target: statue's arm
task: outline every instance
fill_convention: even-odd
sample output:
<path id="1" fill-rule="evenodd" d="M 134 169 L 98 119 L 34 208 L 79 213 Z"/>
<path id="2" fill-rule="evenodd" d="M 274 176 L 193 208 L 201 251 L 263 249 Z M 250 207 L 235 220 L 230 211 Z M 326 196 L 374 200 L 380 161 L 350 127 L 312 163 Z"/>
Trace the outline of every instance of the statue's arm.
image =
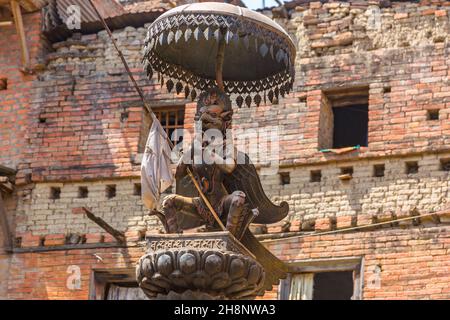
<path id="1" fill-rule="evenodd" d="M 175 176 L 176 179 L 180 179 L 184 177 L 187 173 L 187 169 L 189 165 L 191 162 L 191 157 L 192 149 L 190 146 L 185 153 L 184 151 L 183 154 L 178 161 L 176 169 Z"/>

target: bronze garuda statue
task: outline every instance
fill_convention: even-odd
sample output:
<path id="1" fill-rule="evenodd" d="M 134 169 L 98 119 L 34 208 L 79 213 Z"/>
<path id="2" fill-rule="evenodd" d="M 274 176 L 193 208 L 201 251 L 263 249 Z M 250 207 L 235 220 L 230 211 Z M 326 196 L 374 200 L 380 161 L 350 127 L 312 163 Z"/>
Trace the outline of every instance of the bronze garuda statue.
<path id="1" fill-rule="evenodd" d="M 155 296 L 160 292 L 180 292 L 194 288 L 214 291 L 215 295 L 232 298 L 249 297 L 271 289 L 286 273 L 286 266 L 266 249 L 253 235 L 248 228 L 251 223 L 270 224 L 281 220 L 287 216 L 289 209 L 287 202 L 275 206 L 265 194 L 255 167 L 245 153 L 237 151 L 226 133 L 230 129 L 233 112 L 230 96 L 234 96 L 237 107 L 265 104 L 277 101 L 293 89 L 295 48 L 291 38 L 280 26 L 267 17 L 253 11 L 227 4 L 207 2 L 181 6 L 168 11 L 155 20 L 149 29 L 144 48 L 144 67 L 150 79 L 156 74 L 162 86 L 197 101 L 195 137 L 178 162 L 175 175 L 176 193 L 165 197 L 159 210 L 152 210 L 161 220 L 167 233 L 166 239 L 173 239 L 172 234 L 180 234 L 180 239 L 188 237 L 182 234 L 183 230 L 204 226 L 206 231 L 224 231 L 233 238 L 227 243 L 242 249 L 215 249 L 213 253 L 207 248 L 189 247 L 169 247 L 175 242 L 163 240 L 150 245 L 151 251 L 140 259 L 137 269 L 137 278 L 140 285 L 149 296 Z M 147 159 L 153 159 L 155 164 L 141 174 L 144 179 L 147 171 L 154 178 L 148 187 L 156 194 L 168 186 L 171 179 L 165 164 L 165 179 L 155 169 L 166 163 L 161 153 L 170 154 L 170 148 L 163 148 L 162 153 L 155 152 L 161 149 L 157 147 L 146 151 Z M 227 281 L 212 281 L 203 275 L 216 272 L 229 270 Z M 151 135 L 161 129 L 155 128 L 151 133 L 148 141 L 157 146 L 161 139 Z M 224 255 L 234 255 L 233 250 L 243 254 L 224 259 Z M 243 282 L 238 286 L 233 284 L 239 277 Z M 149 197 L 153 205 L 157 197 Z M 159 123 L 154 116 L 153 123 Z M 195 274 L 204 276 L 196 278 Z"/>
<path id="2" fill-rule="evenodd" d="M 177 166 L 176 173 L 176 193 L 165 197 L 162 206 L 162 214 L 158 214 L 163 223 L 167 233 L 180 233 L 184 230 L 206 225 L 206 231 L 216 231 L 220 230 L 212 214 L 198 192 L 187 173 L 187 167 L 191 170 L 201 190 L 215 210 L 228 231 L 241 241 L 245 247 L 255 254 L 256 258 L 264 267 L 266 271 L 266 283 L 265 290 L 269 289 L 278 282 L 280 278 L 284 278 L 285 269 L 284 264 L 275 257 L 259 243 L 248 229 L 250 223 L 268 224 L 278 222 L 287 216 L 290 207 L 284 201 L 278 206 L 272 203 L 265 194 L 255 167 L 245 153 L 236 151 L 233 147 L 226 145 L 226 130 L 230 128 L 233 111 L 229 97 L 217 88 L 212 88 L 202 93 L 199 97 L 195 119 L 200 122 L 197 127 L 202 127 L 202 134 L 197 134 L 189 149 L 185 151 Z M 212 131 L 221 133 L 221 137 L 214 136 L 213 141 L 208 141 L 207 133 Z M 195 161 L 196 154 L 200 160 L 199 164 Z"/>

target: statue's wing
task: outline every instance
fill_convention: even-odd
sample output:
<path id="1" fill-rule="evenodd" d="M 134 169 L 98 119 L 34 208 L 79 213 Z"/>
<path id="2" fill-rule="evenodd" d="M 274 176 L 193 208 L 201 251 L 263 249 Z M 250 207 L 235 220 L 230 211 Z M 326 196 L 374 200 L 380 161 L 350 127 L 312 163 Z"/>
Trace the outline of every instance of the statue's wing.
<path id="1" fill-rule="evenodd" d="M 288 270 L 287 265 L 276 257 L 257 240 L 251 232 L 248 229 L 244 234 L 240 241 L 248 250 L 254 254 L 257 260 L 263 267 L 265 271 L 265 279 L 264 286 L 260 292 L 261 296 L 265 290 L 269 291 L 272 290 L 273 285 L 279 284 L 279 280 L 286 278 L 287 272 Z"/>
<path id="2" fill-rule="evenodd" d="M 248 156 L 244 153 L 238 152 L 237 159 L 241 160 L 245 160 L 244 164 L 237 164 L 236 168 L 230 175 L 226 175 L 224 181 L 224 186 L 230 194 L 235 191 L 239 190 L 245 193 L 247 201 L 251 209 L 257 208 L 259 210 L 259 214 L 252 223 L 269 224 L 277 222 L 288 216 L 289 206 L 287 202 L 283 202 L 278 206 L 272 203 L 270 199 L 266 195 L 261 184 L 258 174 L 255 167 L 251 162 Z"/>

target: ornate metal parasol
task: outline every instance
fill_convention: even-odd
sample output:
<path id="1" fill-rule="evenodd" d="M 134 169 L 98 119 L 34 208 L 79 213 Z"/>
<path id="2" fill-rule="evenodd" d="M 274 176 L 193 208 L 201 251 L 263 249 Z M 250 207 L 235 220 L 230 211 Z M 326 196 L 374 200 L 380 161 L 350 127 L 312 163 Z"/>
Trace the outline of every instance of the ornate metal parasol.
<path id="1" fill-rule="evenodd" d="M 245 102 L 248 107 L 254 102 L 257 106 L 267 97 L 270 102 L 290 92 L 294 82 L 294 69 L 295 47 L 289 35 L 276 23 L 264 15 L 248 9 L 228 4 L 207 2 L 181 6 L 173 9 L 160 16 L 149 28 L 145 42 L 143 63 L 150 79 L 157 72 L 158 79 L 170 91 L 174 88 L 179 95 L 183 90 L 187 99 L 188 95 L 193 100 L 197 97 L 197 90 L 203 91 L 216 86 L 228 94 L 237 95 L 236 102 L 239 107 Z"/>

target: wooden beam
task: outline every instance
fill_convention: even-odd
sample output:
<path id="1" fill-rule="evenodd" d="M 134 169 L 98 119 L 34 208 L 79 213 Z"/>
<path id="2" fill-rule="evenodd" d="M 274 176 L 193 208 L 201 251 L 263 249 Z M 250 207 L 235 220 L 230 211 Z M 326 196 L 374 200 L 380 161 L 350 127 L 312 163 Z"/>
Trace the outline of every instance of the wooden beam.
<path id="1" fill-rule="evenodd" d="M 31 12 L 39 10 L 46 5 L 46 4 L 45 0 L 17 0 L 26 12 Z M 0 6 L 5 5 L 9 5 L 11 0 L 0 0 Z"/>
<path id="2" fill-rule="evenodd" d="M 2 191 L 6 193 L 12 193 L 14 190 L 14 186 L 8 181 L 4 181 L 6 182 L 0 182 L 0 191 Z M 0 177 L 0 178 L 4 178 L 2 177 Z"/>
<path id="3" fill-rule="evenodd" d="M 11 252 L 18 253 L 29 253 L 46 252 L 63 251 L 72 250 L 91 249 L 114 248 L 123 248 L 138 247 L 135 245 L 131 245 L 119 244 L 116 242 L 114 243 L 100 243 L 78 244 L 59 245 L 51 246 L 27 247 L 20 248 L 16 247 Z"/>
<path id="4" fill-rule="evenodd" d="M 80 208 L 82 209 L 88 218 L 99 226 L 108 233 L 112 235 L 118 242 L 122 244 L 126 242 L 125 234 L 115 229 L 106 222 L 101 218 L 100 217 L 96 217 L 91 211 L 84 207 Z"/>
<path id="5" fill-rule="evenodd" d="M 10 175 L 11 176 L 16 174 L 16 170 L 2 165 L 0 163 L 0 174 L 6 175 Z"/>
<path id="6" fill-rule="evenodd" d="M 11 26 L 13 25 L 13 21 L 0 21 L 0 27 Z"/>
<path id="7" fill-rule="evenodd" d="M 12 12 L 17 33 L 18 33 L 20 42 L 21 50 L 21 56 L 23 69 L 27 72 L 29 69 L 30 58 L 28 49 L 26 41 L 26 37 L 22 18 L 21 9 L 19 2 L 15 0 L 11 0 L 10 4 L 11 6 L 11 12 Z"/>
<path id="8" fill-rule="evenodd" d="M 8 252 L 12 251 L 12 238 L 7 217 L 6 209 L 4 205 L 3 196 L 2 198 L 2 194 L 0 191 L 0 224 L 1 224 L 4 241 L 4 247 L 7 252 Z"/>

